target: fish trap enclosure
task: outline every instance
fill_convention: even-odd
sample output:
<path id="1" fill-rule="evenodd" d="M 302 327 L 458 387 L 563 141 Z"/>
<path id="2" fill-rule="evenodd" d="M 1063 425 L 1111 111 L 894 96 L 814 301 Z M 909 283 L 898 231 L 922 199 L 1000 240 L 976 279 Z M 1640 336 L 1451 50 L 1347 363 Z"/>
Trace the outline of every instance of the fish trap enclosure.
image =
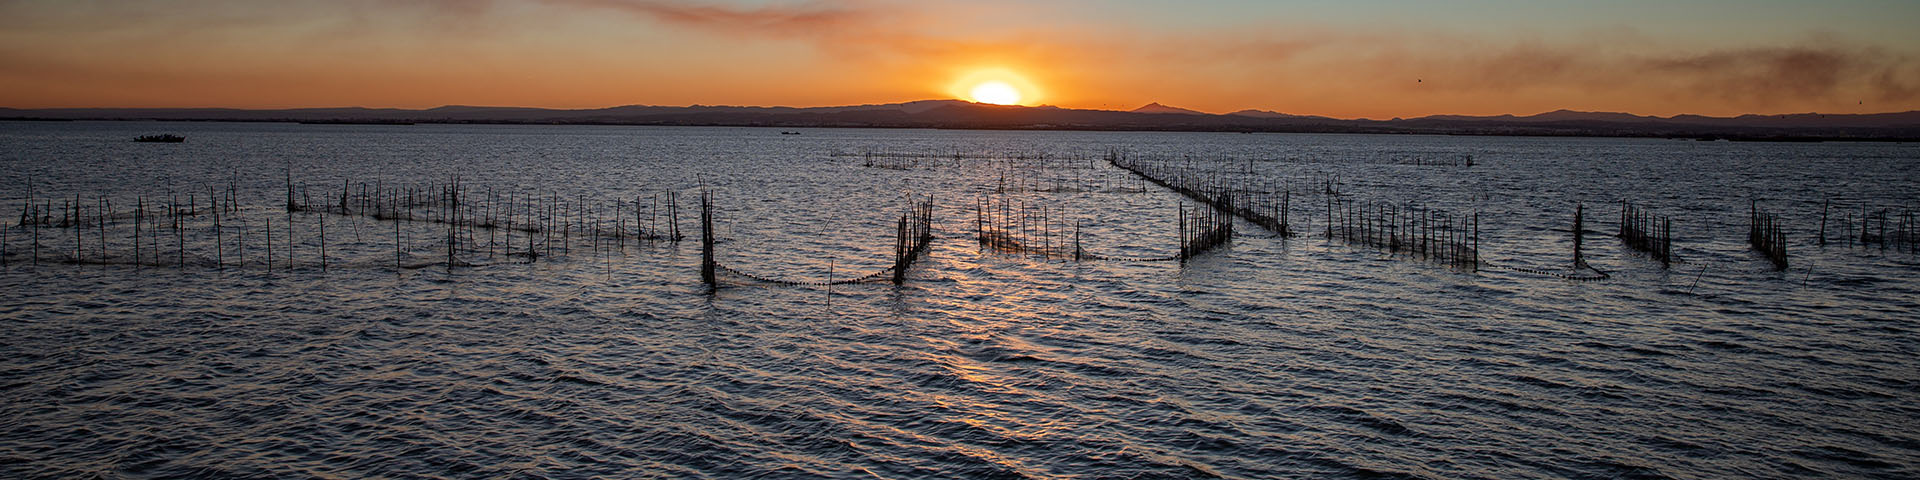
<path id="1" fill-rule="evenodd" d="M 801 285 L 820 286 L 888 282 L 898 285 L 905 283 L 907 272 L 925 253 L 933 239 L 934 199 L 930 196 L 910 200 L 896 221 L 892 238 L 893 244 L 890 266 L 877 271 L 843 277 L 834 271 L 831 261 L 821 279 L 781 278 L 769 275 L 751 273 L 731 267 L 720 262 L 716 251 L 712 201 L 710 193 L 703 193 L 701 199 L 700 223 L 702 254 L 700 266 L 702 283 L 711 290 L 724 286 L 776 285 L 793 286 Z"/>
<path id="2" fill-rule="evenodd" d="M 1270 181 L 1256 184 L 1255 176 L 1248 172 L 1235 176 L 1224 176 L 1219 171 L 1197 168 L 1190 159 L 1183 164 L 1137 158 L 1118 151 L 1109 151 L 1105 157 L 1109 164 L 1195 201 L 1229 213 L 1283 237 L 1297 236 L 1291 222 L 1292 196 L 1291 190 Z"/>
<path id="3" fill-rule="evenodd" d="M 975 204 L 974 233 L 977 242 L 982 249 L 1006 254 L 1035 256 L 1047 259 L 1059 258 L 1079 261 L 1099 258 L 1088 254 L 1081 244 L 1080 224 L 1077 220 L 1070 224 L 1058 221 L 1051 215 L 1053 211 L 1045 205 L 1032 205 L 1003 196 L 981 196 Z"/>
<path id="4" fill-rule="evenodd" d="M 557 258 L 575 254 L 575 248 L 594 255 L 680 241 L 677 194 L 668 190 L 649 199 L 594 199 L 477 189 L 456 178 L 443 183 L 392 186 L 344 181 L 336 188 L 296 184 L 289 173 L 279 205 L 243 202 L 233 184 L 157 197 L 137 196 L 117 209 L 108 196 L 31 200 L 24 202 L 16 225 L 0 230 L 0 262 L 265 269 L 270 270 L 360 268 L 414 269 L 437 266 L 473 267 L 504 263 L 530 263 L 544 257 Z"/>
<path id="5" fill-rule="evenodd" d="M 1670 216 L 1659 215 L 1643 207 L 1622 200 L 1619 220 L 1619 231 L 1617 235 L 1631 249 L 1643 252 L 1666 267 L 1670 267 L 1673 259 L 1672 250 L 1672 222 Z"/>
<path id="6" fill-rule="evenodd" d="M 1759 209 L 1755 200 L 1750 205 L 1748 244 L 1763 256 L 1778 270 L 1786 270 L 1788 266 L 1788 258 L 1786 248 L 1787 240 L 1777 217 L 1772 213 Z"/>
<path id="7" fill-rule="evenodd" d="M 1818 245 L 1825 247 L 1831 242 L 1862 249 L 1911 254 L 1920 253 L 1920 220 L 1912 209 L 1897 207 L 1876 207 L 1863 203 L 1856 206 L 1840 205 L 1837 209 L 1844 213 L 1831 216 L 1832 228 L 1829 228 L 1830 214 L 1836 208 L 1832 201 L 1823 202 L 1817 241 Z"/>
<path id="8" fill-rule="evenodd" d="M 1014 206 L 1011 201 L 1003 199 L 997 203 L 984 197 L 976 207 L 975 238 L 981 249 L 1004 254 L 1076 261 L 1122 261 L 1135 262 L 1184 261 L 1231 242 L 1234 228 L 1230 216 L 1207 206 L 1179 206 L 1175 213 L 1178 244 L 1174 255 L 1163 257 L 1138 257 L 1098 254 L 1090 251 L 1082 244 L 1080 222 L 1068 223 L 1055 221 L 1046 207 Z"/>
<path id="9" fill-rule="evenodd" d="M 863 167 L 897 171 L 920 170 L 958 170 L 978 173 L 976 178 L 992 178 L 991 189 L 997 193 L 1144 193 L 1149 191 L 1144 180 L 1127 172 L 1112 168 L 1098 156 L 1079 154 L 1059 154 L 1040 151 L 955 151 L 948 152 L 932 151 L 925 152 L 873 151 L 857 154 L 833 153 L 828 156 L 861 158 Z"/>
<path id="10" fill-rule="evenodd" d="M 1371 202 L 1330 195 L 1326 198 L 1327 204 L 1324 233 L 1325 238 L 1419 260 L 1471 271 L 1480 267 L 1478 212 L 1465 214 L 1414 205 L 1402 205 L 1389 202 Z"/>
<path id="11" fill-rule="evenodd" d="M 1204 205 L 1191 208 L 1182 207 L 1179 211 L 1179 234 L 1180 241 L 1178 259 L 1183 263 L 1196 256 L 1226 244 L 1232 240 L 1234 232 L 1232 216 L 1228 212 L 1209 205 Z"/>

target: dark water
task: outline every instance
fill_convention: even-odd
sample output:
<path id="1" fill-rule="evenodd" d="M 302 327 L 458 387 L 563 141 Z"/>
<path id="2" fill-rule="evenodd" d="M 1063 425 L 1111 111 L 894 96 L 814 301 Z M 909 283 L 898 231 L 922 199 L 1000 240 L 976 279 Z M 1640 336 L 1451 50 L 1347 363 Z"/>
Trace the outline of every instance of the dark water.
<path id="1" fill-rule="evenodd" d="M 1624 139 L 807 129 L 799 136 L 768 129 L 14 122 L 0 125 L 7 265 L 0 272 L 0 477 L 556 477 L 1131 478 L 1262 477 L 1573 478 L 1920 477 L 1920 255 L 1816 241 L 1822 202 L 1899 210 L 1920 206 L 1920 146 L 1909 144 L 1757 144 Z M 206 240 L 187 244 L 187 267 L 58 263 L 72 234 L 49 230 L 40 265 L 29 265 L 27 230 L 14 225 L 30 184 L 36 199 L 110 197 L 116 205 L 234 183 L 244 208 L 228 220 L 244 227 L 279 218 L 287 173 L 303 184 L 434 184 L 458 174 L 469 188 L 590 199 L 646 199 L 665 191 L 714 193 L 721 263 L 766 276 L 813 281 L 880 270 L 891 261 L 893 222 L 910 195 L 931 195 L 938 205 L 932 247 L 903 283 L 807 287 L 729 285 L 709 295 L 698 279 L 698 242 L 573 249 L 535 262 L 394 270 L 389 222 L 301 213 L 297 222 L 328 222 L 333 264 L 321 273 L 303 236 L 294 270 L 209 266 Z M 1608 233 L 1623 198 L 1674 216 L 1678 262 L 1670 270 L 1602 235 L 1587 236 L 1588 263 L 1613 275 L 1608 281 L 1578 282 L 1496 268 L 1467 272 L 1325 240 L 1318 235 L 1278 239 L 1244 223 L 1232 245 L 1186 263 L 1071 262 L 983 253 L 974 242 L 972 204 L 1004 181 L 1085 186 L 1005 194 L 1082 224 L 1086 248 L 1113 255 L 1162 256 L 1174 250 L 1176 194 L 1135 185 L 1099 159 L 1109 150 L 1194 164 L 1296 188 L 1296 218 L 1312 233 L 1324 225 L 1319 183 L 1331 179 L 1351 197 L 1480 212 L 1488 265 L 1557 270 L 1570 262 L 1572 204 L 1589 205 L 1588 229 Z M 1787 222 L 1792 266 L 1779 272 L 1745 245 L 1747 210 L 1754 199 Z M 865 167 L 864 152 L 961 152 L 993 159 L 929 161 L 903 170 Z M 433 256 L 431 226 L 408 231 L 409 259 Z M 188 136 L 186 144 L 138 144 L 131 137 L 168 131 Z M 1472 168 L 1410 164 L 1472 155 Z M 117 229 L 107 233 L 106 256 L 130 244 Z"/>

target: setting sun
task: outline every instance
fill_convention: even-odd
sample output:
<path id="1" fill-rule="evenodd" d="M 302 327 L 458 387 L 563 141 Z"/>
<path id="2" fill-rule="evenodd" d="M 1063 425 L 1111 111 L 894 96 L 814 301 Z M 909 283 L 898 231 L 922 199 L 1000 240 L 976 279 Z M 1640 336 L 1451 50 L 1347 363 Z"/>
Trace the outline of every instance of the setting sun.
<path id="1" fill-rule="evenodd" d="M 1013 105 L 1019 103 L 1021 96 L 1017 90 L 1004 82 L 996 81 L 989 81 L 978 85 L 971 89 L 970 94 L 971 100 L 980 103 L 1003 105 Z"/>
<path id="2" fill-rule="evenodd" d="M 1005 67 L 987 67 L 967 70 L 953 79 L 947 88 L 951 98 L 959 98 L 985 104 L 1006 105 L 1031 105 L 1043 100 L 1043 91 L 1025 76 Z"/>

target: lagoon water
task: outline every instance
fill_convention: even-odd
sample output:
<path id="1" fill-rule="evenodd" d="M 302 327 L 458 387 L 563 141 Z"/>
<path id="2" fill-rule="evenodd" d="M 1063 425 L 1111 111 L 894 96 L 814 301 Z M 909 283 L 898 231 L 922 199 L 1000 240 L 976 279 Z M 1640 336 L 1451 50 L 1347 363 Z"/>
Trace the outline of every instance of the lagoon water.
<path id="1" fill-rule="evenodd" d="M 1848 244 L 1838 224 L 1864 207 L 1900 213 L 1920 206 L 1920 145 L 1895 143 L 1743 143 L 1634 139 L 1177 133 L 801 129 L 582 126 L 344 125 L 112 122 L 0 123 L 0 215 L 8 219 L 0 293 L 0 476 L 15 478 L 129 477 L 1226 478 L 1315 477 L 1464 478 L 1920 477 L 1920 254 Z M 758 276 L 813 281 L 877 272 L 890 264 L 895 219 L 912 197 L 936 202 L 932 245 L 903 281 L 820 287 L 730 283 L 710 292 L 700 281 L 698 241 L 576 245 L 530 262 L 394 269 L 392 221 L 282 209 L 288 178 L 322 197 L 345 182 L 427 186 L 458 177 L 467 191 L 604 202 L 713 194 L 719 263 Z M 1105 164 L 1109 151 L 1247 176 L 1292 190 L 1302 237 L 1278 238 L 1244 222 L 1230 245 L 1186 262 L 1069 261 L 983 252 L 974 238 L 974 204 L 985 195 L 1046 208 L 1054 222 L 1079 223 L 1086 250 L 1119 257 L 1171 255 L 1180 197 Z M 296 229 L 294 267 L 264 265 L 259 239 L 216 268 L 204 234 L 158 248 L 175 263 L 73 262 L 73 231 L 47 227 L 37 259 L 19 219 L 24 201 L 127 205 L 212 189 L 236 194 L 235 229 L 328 226 L 332 262 L 321 272 L 313 231 Z M 1408 202 L 1481 215 L 1483 269 L 1464 271 L 1324 238 L 1326 183 L 1351 199 Z M 1622 199 L 1672 215 L 1677 261 L 1670 269 L 1610 237 Z M 1791 266 L 1780 272 L 1745 245 L 1749 207 L 1782 214 Z M 1574 204 L 1587 206 L 1586 261 L 1612 278 L 1587 283 L 1521 271 L 1570 269 Z M 127 258 L 131 229 L 81 235 L 81 257 Z M 406 225 L 407 262 L 434 258 L 434 227 Z M 133 136 L 177 132 L 186 144 L 131 143 Z M 1831 200 L 1829 244 L 1816 241 L 1823 205 Z M 936 158 L 889 163 L 905 152 Z"/>

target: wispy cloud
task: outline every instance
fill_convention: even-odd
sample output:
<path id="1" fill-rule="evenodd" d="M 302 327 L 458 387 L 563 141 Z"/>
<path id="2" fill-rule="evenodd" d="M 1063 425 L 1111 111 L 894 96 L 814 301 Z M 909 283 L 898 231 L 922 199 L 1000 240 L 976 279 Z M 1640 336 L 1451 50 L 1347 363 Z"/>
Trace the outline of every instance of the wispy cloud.
<path id="1" fill-rule="evenodd" d="M 542 0 L 549 4 L 617 10 L 639 15 L 667 23 L 734 34 L 819 37 L 850 28 L 864 29 L 878 17 L 871 7 L 840 2 L 812 2 L 797 4 L 774 4 L 755 7 L 739 7 L 700 3 L 657 0 Z"/>
<path id="2" fill-rule="evenodd" d="M 1910 57 L 1894 54 L 1879 48 L 1852 48 L 1822 45 L 1744 48 L 1647 59 L 1638 63 L 1645 75 L 1668 76 L 1683 81 L 1692 92 L 1752 105 L 1766 105 L 1783 100 L 1845 97 L 1886 101 L 1906 101 L 1915 99 L 1915 83 L 1920 80 L 1920 66 Z"/>

